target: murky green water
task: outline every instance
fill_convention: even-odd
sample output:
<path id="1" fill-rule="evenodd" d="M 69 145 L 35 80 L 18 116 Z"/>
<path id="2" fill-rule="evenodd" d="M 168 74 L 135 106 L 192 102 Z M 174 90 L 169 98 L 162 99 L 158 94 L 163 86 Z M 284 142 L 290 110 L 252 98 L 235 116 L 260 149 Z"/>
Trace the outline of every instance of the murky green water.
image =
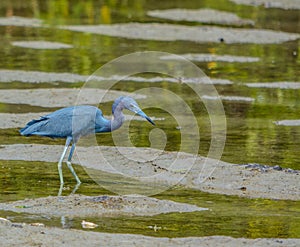
<path id="1" fill-rule="evenodd" d="M 0 2 L 0 16 L 15 15 L 40 18 L 54 28 L 39 28 L 0 26 L 0 69 L 35 70 L 49 72 L 66 72 L 89 75 L 102 65 L 114 58 L 136 51 L 156 50 L 178 54 L 185 53 L 210 53 L 260 57 L 261 61 L 254 63 L 230 63 L 218 62 L 196 63 L 209 77 L 233 80 L 233 85 L 215 86 L 221 95 L 236 95 L 256 98 L 253 103 L 223 102 L 227 120 L 227 138 L 222 160 L 234 163 L 258 163 L 300 169 L 299 159 L 300 127 L 290 127 L 276 126 L 273 121 L 284 119 L 299 119 L 300 105 L 300 90 L 267 89 L 247 88 L 245 82 L 299 81 L 300 73 L 299 40 L 276 45 L 267 45 L 208 43 L 143 41 L 58 30 L 53 27 L 58 24 L 90 24 L 132 22 L 168 22 L 146 16 L 146 11 L 154 9 L 210 7 L 237 13 L 240 17 L 254 19 L 256 23 L 255 27 L 296 33 L 300 32 L 299 11 L 274 9 L 255 8 L 247 6 L 235 5 L 225 0 L 217 1 L 138 1 L 66 1 L 28 1 L 15 0 Z M 171 214 L 147 217 L 101 218 L 94 222 L 100 225 L 99 231 L 137 233 L 158 236 L 189 236 L 228 235 L 238 237 L 300 237 L 300 202 L 265 200 L 252 200 L 220 195 L 212 195 L 195 191 L 176 188 L 155 197 L 196 204 L 202 207 L 209 207 L 213 211 L 184 214 Z M 1 178 L 0 202 L 40 196 L 56 195 L 59 184 L 56 164 L 40 162 L 0 161 Z M 46 40 L 73 44 L 75 48 L 63 50 L 40 50 L 12 47 L 9 42 L 18 40 Z M 17 129 L 0 130 L 0 144 L 27 143 L 62 144 L 63 141 L 35 137 L 27 138 L 19 136 Z M 207 118 L 204 107 L 196 105 L 189 91 L 181 85 L 163 82 L 150 84 L 168 89 L 184 98 L 198 116 L 199 124 Z M 173 120 L 167 117 L 165 121 L 158 122 L 159 127 L 165 131 L 169 139 L 166 149 L 173 151 L 179 150 L 180 140 L 179 133 Z M 63 83 L 53 85 L 49 83 L 33 84 L 17 82 L 0 83 L 0 89 L 67 87 L 80 87 L 83 83 L 70 84 Z M 0 112 L 9 113 L 51 111 L 56 109 L 24 105 L 6 104 L 0 102 Z M 93 183 L 80 167 L 76 167 L 84 183 L 78 192 L 89 195 L 108 193 Z M 147 135 L 151 129 L 147 124 L 135 122 L 131 124 L 132 133 L 144 133 L 141 138 L 133 138 L 136 146 L 149 146 Z M 120 82 L 113 88 L 117 90 L 132 91 L 149 86 L 147 83 L 128 83 Z M 209 147 L 210 137 L 205 128 L 201 129 L 201 145 L 199 153 L 205 155 Z M 104 145 L 113 145 L 111 134 L 103 134 L 99 140 Z M 80 228 L 80 219 L 66 219 L 66 226 Z M 156 109 L 148 109 L 149 114 L 158 117 L 166 117 L 166 112 Z M 61 219 L 38 219 L 50 225 L 60 225 Z M 107 103 L 101 106 L 105 114 L 110 114 L 111 104 Z M 11 214 L 16 219 L 31 221 L 30 217 Z M 157 233 L 147 227 L 155 225 L 162 227 Z M 168 21 L 188 25 L 199 25 L 195 23 Z M 9 215 L 7 212 L 1 212 L 1 216 Z M 72 181 L 72 177 L 66 177 L 66 181 Z"/>

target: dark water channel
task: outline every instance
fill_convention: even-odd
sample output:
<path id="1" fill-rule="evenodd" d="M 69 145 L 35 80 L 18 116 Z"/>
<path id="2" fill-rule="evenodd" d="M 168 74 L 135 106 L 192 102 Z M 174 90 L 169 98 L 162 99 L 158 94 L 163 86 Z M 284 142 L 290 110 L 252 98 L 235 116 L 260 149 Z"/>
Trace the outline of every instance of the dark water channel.
<path id="1" fill-rule="evenodd" d="M 153 9 L 190 8 L 195 9 L 204 7 L 233 12 L 241 17 L 255 20 L 255 27 L 295 33 L 300 33 L 299 11 L 293 10 L 269 9 L 237 5 L 225 0 L 219 1 L 143 1 L 91 1 L 73 1 L 69 0 L 53 1 L 28 1 L 15 0 L 0 2 L 0 17 L 13 15 L 41 19 L 51 26 L 47 28 L 4 26 L 0 26 L 0 69 L 54 72 L 65 72 L 86 75 L 90 75 L 102 65 L 119 56 L 138 51 L 157 50 L 176 54 L 191 53 L 208 53 L 221 55 L 250 56 L 261 58 L 258 62 L 246 63 L 212 61 L 208 62 L 195 62 L 209 77 L 217 79 L 228 79 L 234 83 L 230 85 L 215 85 L 219 95 L 251 97 L 255 101 L 249 102 L 223 101 L 227 122 L 227 139 L 221 160 L 237 164 L 256 163 L 300 169 L 299 147 L 300 141 L 300 126 L 275 126 L 274 121 L 289 119 L 299 119 L 300 105 L 300 89 L 248 88 L 245 83 L 266 82 L 299 82 L 300 74 L 299 40 L 276 44 L 247 44 L 199 43 L 183 41 L 157 41 L 135 40 L 60 30 L 54 27 L 58 25 L 95 24 L 107 24 L 127 22 L 159 22 L 192 25 L 202 25 L 194 22 L 169 21 L 147 16 L 146 12 Z M 155 196 L 159 198 L 195 204 L 201 207 L 208 207 L 212 211 L 193 213 L 175 213 L 150 217 L 128 217 L 91 219 L 100 226 L 97 230 L 105 232 L 134 233 L 157 236 L 181 237 L 190 236 L 224 235 L 250 238 L 267 237 L 300 238 L 300 202 L 257 199 L 247 199 L 231 196 L 216 195 L 180 188 L 175 188 Z M 59 185 L 56 163 L 17 161 L 0 161 L 0 202 L 51 195 L 56 195 Z M 177 151 L 180 147 L 180 134 L 175 121 L 165 111 L 157 109 L 146 109 L 150 115 L 165 118 L 165 121 L 159 121 L 158 125 L 166 134 L 168 138 L 166 149 L 170 151 Z M 195 114 L 200 125 L 208 119 L 204 106 L 199 106 L 189 90 L 180 84 L 163 82 L 150 84 L 167 89 L 184 98 Z M 19 136 L 16 128 L 0 129 L 0 144 L 32 143 L 55 144 L 63 144 L 63 141 L 41 138 L 27 138 Z M 20 40 L 43 40 L 60 42 L 74 45 L 73 49 L 45 50 L 31 49 L 12 46 L 11 42 Z M 84 83 L 25 83 L 18 81 L 8 83 L 0 81 L 0 89 L 23 89 L 80 87 Z M 152 129 L 146 124 L 134 120 L 131 125 L 131 134 L 133 142 L 136 146 L 150 146 L 147 134 Z M 0 113 L 20 113 L 50 111 L 58 109 L 54 107 L 49 108 L 27 105 L 3 103 L 0 98 Z M 80 166 L 75 166 L 84 183 L 77 193 L 89 195 L 110 194 L 91 180 Z M 12 220 L 30 222 L 43 222 L 47 225 L 61 226 L 61 219 L 51 219 L 35 216 L 0 212 L 1 217 L 9 216 Z M 149 83 L 119 82 L 113 89 L 131 92 L 150 85 Z M 201 140 L 199 154 L 205 155 L 209 149 L 210 137 L 205 126 L 200 128 Z M 81 219 L 65 219 L 65 227 L 80 228 Z M 113 145 L 111 134 L 103 134 L 99 140 L 103 145 Z M 110 113 L 111 103 L 100 105 L 106 115 Z M 163 227 L 155 233 L 149 226 Z M 66 172 L 66 181 L 73 181 L 72 177 Z"/>

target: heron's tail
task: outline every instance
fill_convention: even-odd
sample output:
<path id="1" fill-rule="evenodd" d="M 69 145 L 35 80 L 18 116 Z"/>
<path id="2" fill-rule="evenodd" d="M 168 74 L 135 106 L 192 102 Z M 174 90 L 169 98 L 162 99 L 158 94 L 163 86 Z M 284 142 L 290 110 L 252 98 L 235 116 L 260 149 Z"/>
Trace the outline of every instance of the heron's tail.
<path id="1" fill-rule="evenodd" d="M 20 129 L 19 131 L 21 135 L 28 136 L 36 134 L 40 129 L 44 124 L 45 126 L 45 120 L 49 119 L 45 117 L 41 117 L 40 119 L 36 120 L 32 120 L 29 122 L 27 124 L 24 128 Z"/>

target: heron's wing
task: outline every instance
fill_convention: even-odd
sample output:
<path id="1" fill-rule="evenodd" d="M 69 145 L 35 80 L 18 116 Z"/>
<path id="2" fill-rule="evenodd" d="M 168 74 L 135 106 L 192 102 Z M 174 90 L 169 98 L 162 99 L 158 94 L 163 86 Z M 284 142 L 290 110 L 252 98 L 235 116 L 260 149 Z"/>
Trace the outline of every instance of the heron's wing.
<path id="1" fill-rule="evenodd" d="M 98 108 L 91 106 L 78 106 L 74 107 L 69 107 L 60 109 L 54 112 L 44 116 L 37 120 L 33 120 L 28 123 L 25 128 L 21 129 L 21 134 L 28 135 L 39 135 L 51 137 L 55 138 L 73 136 L 77 137 L 95 132 L 95 119 L 97 114 L 103 115 L 102 113 Z"/>

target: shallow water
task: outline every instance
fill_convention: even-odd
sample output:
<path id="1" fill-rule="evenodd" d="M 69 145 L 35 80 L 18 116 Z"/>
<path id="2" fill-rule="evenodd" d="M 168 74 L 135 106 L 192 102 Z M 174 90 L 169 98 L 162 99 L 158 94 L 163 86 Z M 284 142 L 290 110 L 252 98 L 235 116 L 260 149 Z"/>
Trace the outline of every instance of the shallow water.
<path id="1" fill-rule="evenodd" d="M 40 222 L 48 226 L 55 226 L 67 228 L 76 228 L 81 229 L 81 220 L 87 220 L 100 225 L 92 231 L 119 233 L 131 233 L 155 236 L 176 237 L 222 235 L 251 238 L 266 237 L 294 238 L 299 237 L 300 202 L 291 201 L 260 199 L 250 199 L 207 193 L 177 187 L 155 196 L 156 198 L 188 203 L 207 208 L 211 210 L 188 213 L 171 213 L 154 216 L 127 216 L 115 217 L 71 218 L 67 217 L 61 218 L 38 215 L 0 211 L 1 216 L 17 222 L 22 221 L 28 223 Z M 1 187 L 2 194 L 0 202 L 19 200 L 26 198 L 34 198 L 55 195 L 59 188 L 59 180 L 56 169 L 56 164 L 44 162 L 34 162 L 4 161 L 0 170 Z M 100 187 L 91 180 L 80 166 L 74 165 L 75 169 L 83 182 L 77 193 L 88 195 L 110 194 L 112 193 Z M 64 173 L 66 183 L 63 195 L 70 194 L 75 184 L 72 175 L 65 168 Z M 110 176 L 103 172 L 103 181 Z M 161 227 L 155 232 L 150 226 Z"/>
<path id="2" fill-rule="evenodd" d="M 83 1 L 29 1 L 0 1 L 0 17 L 16 15 L 43 19 L 51 28 L 0 26 L 0 69 L 8 69 L 51 72 L 65 72 L 86 75 L 90 75 L 102 65 L 114 58 L 136 51 L 155 50 L 178 54 L 197 53 L 208 53 L 220 55 L 249 56 L 261 58 L 257 63 L 231 63 L 214 61 L 206 62 L 195 62 L 209 77 L 234 81 L 233 85 L 216 85 L 219 95 L 255 98 L 254 102 L 223 101 L 227 122 L 227 138 L 222 160 L 234 163 L 256 163 L 300 169 L 299 158 L 300 126 L 278 126 L 272 122 L 287 119 L 299 119 L 300 101 L 300 89 L 248 88 L 245 83 L 260 82 L 279 82 L 284 81 L 299 82 L 300 75 L 299 40 L 277 44 L 260 45 L 254 44 L 197 43 L 185 41 L 164 42 L 160 41 L 133 40 L 106 36 L 80 33 L 56 29 L 54 25 L 105 24 L 129 22 L 154 22 L 193 25 L 198 23 L 169 21 L 147 16 L 147 10 L 178 8 L 197 8 L 204 7 L 233 12 L 245 19 L 254 19 L 256 28 L 296 33 L 300 32 L 299 10 L 268 9 L 233 4 L 228 1 L 138 1 Z M 237 237 L 300 237 L 299 202 L 266 200 L 252 200 L 229 196 L 215 195 L 177 188 L 156 196 L 177 201 L 194 203 L 202 207 L 209 207 L 213 211 L 184 214 L 171 214 L 152 217 L 131 217 L 96 219 L 99 231 L 137 233 L 158 236 L 190 236 L 227 235 Z M 1 178 L 0 202 L 49 195 L 56 195 L 59 183 L 56 167 L 54 163 L 14 161 L 0 161 Z M 206 126 L 208 117 L 203 105 L 198 105 L 196 98 L 185 85 L 165 82 L 150 83 L 120 82 L 113 89 L 131 92 L 144 87 L 154 86 L 168 89 L 185 99 L 197 117 L 200 128 L 201 142 L 199 154 L 203 155 L 207 154 L 210 141 L 209 127 Z M 173 118 L 163 110 L 152 108 L 146 110 L 149 115 L 167 119 L 158 123 L 159 128 L 164 130 L 168 138 L 166 149 L 173 151 L 179 150 L 181 139 L 177 124 Z M 27 138 L 19 136 L 17 129 L 0 130 L 0 144 L 27 143 L 62 144 L 63 140 L 55 140 L 35 137 Z M 39 50 L 11 46 L 12 41 L 44 40 L 74 45 L 74 49 L 48 50 Z M 0 89 L 26 89 L 60 87 L 64 88 L 79 87 L 84 83 L 47 83 L 33 84 L 18 82 L 10 83 L 0 82 Z M 133 121 L 130 133 L 133 143 L 137 146 L 149 146 L 148 134 L 152 127 L 139 121 Z M 18 113 L 50 111 L 58 108 L 0 103 L 0 111 L 4 113 Z M 88 178 L 80 167 L 76 166 L 84 183 L 78 192 L 89 195 L 96 195 L 109 192 L 100 188 Z M 111 134 L 104 134 L 98 137 L 99 144 L 113 145 Z M 81 228 L 80 223 L 81 219 L 67 219 L 69 227 Z M 50 220 L 37 218 L 49 225 L 61 225 L 61 219 Z M 103 103 L 101 108 L 105 114 L 110 115 L 111 103 Z M 21 221 L 31 221 L 30 216 L 10 214 Z M 155 233 L 149 226 L 158 225 L 163 228 Z M 66 172 L 66 181 L 73 181 L 70 175 Z M 10 213 L 1 212 L 2 217 Z"/>

